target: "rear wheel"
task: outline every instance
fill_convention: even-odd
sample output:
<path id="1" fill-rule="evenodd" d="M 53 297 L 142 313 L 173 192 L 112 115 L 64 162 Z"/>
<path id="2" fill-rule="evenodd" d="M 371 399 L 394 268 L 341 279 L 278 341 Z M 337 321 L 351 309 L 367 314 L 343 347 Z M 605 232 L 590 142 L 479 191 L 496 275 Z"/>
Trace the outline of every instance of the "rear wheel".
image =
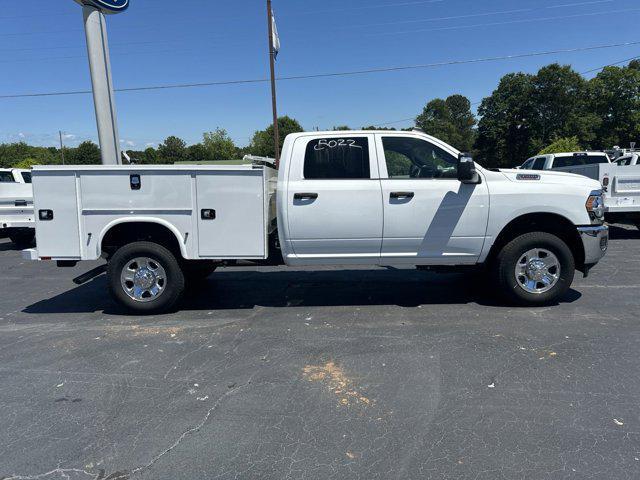
<path id="1" fill-rule="evenodd" d="M 9 236 L 10 239 L 17 247 L 22 248 L 33 246 L 35 238 L 35 231 L 30 229 L 28 230 L 10 233 Z"/>
<path id="2" fill-rule="evenodd" d="M 575 272 L 575 262 L 572 252 L 564 241 L 552 234 L 541 232 L 533 232 L 519 236 L 503 247 L 497 257 L 495 266 L 497 279 L 502 291 L 509 301 L 522 305 L 544 305 L 554 303 L 564 296 L 572 284 Z"/>
<path id="3" fill-rule="evenodd" d="M 108 283 L 111 293 L 117 301 L 128 309 L 142 313 L 162 313 L 168 311 L 180 301 L 184 292 L 185 284 L 185 277 L 176 258 L 169 250 L 162 246 L 151 242 L 135 242 L 118 249 L 109 262 L 107 272 Z"/>

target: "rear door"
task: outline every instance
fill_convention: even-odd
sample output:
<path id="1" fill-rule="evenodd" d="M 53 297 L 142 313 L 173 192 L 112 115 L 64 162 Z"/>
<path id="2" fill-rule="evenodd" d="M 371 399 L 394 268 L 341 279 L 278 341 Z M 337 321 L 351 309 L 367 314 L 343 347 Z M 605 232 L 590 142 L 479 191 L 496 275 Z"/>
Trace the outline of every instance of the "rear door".
<path id="1" fill-rule="evenodd" d="M 293 251 L 299 259 L 311 261 L 333 260 L 348 263 L 377 263 L 380 256 L 383 224 L 382 197 L 373 134 L 330 135 L 322 137 L 312 136 L 302 136 L 295 141 L 288 175 L 287 210 L 289 237 Z"/>
<path id="2" fill-rule="evenodd" d="M 384 227 L 382 251 L 382 263 L 387 260 L 391 263 L 429 264 L 476 263 L 479 257 L 486 237 L 489 208 L 489 197 L 486 182 L 476 185 L 462 184 L 457 178 L 457 156 L 450 147 L 416 134 L 378 134 L 376 140 L 381 172 L 381 180 L 384 210 Z"/>

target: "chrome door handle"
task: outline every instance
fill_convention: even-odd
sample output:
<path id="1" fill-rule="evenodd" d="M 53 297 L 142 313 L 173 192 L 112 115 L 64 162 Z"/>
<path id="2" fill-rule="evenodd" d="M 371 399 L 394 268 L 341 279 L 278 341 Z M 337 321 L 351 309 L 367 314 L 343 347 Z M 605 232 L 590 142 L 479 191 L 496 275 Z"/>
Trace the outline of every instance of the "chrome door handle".
<path id="1" fill-rule="evenodd" d="M 414 192 L 391 192 L 390 197 L 393 199 L 409 199 L 414 198 L 415 194 Z"/>

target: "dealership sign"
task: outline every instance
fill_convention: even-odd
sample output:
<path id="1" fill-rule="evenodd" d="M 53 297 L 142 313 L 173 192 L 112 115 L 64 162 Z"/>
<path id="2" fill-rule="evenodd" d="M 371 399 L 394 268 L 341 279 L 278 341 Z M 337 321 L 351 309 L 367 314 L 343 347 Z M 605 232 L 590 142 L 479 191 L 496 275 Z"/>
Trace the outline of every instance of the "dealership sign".
<path id="1" fill-rule="evenodd" d="M 129 6 L 129 0 L 74 0 L 82 5 L 86 5 L 93 6 L 99 9 L 105 13 L 119 13 L 125 11 Z"/>

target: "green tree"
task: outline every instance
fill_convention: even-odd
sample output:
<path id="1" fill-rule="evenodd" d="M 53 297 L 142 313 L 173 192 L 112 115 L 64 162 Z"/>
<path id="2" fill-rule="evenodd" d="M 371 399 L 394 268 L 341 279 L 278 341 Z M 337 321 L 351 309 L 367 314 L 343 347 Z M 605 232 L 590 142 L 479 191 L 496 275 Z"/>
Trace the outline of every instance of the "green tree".
<path id="1" fill-rule="evenodd" d="M 588 111 L 588 83 L 580 74 L 572 70 L 570 66 L 562 66 L 556 63 L 542 68 L 532 80 L 533 87 L 531 100 L 533 107 L 534 115 L 531 121 L 531 127 L 533 131 L 532 145 L 537 150 L 552 142 L 555 138 L 577 136 L 580 141 L 589 144 L 595 137 L 595 129 L 598 119 Z"/>
<path id="2" fill-rule="evenodd" d="M 471 110 L 471 102 L 464 95 L 451 95 L 446 100 L 440 99 L 434 99 L 425 106 L 422 113 L 416 119 L 416 125 L 427 133 L 436 137 L 463 151 L 472 151 L 476 136 L 475 126 L 477 122 Z"/>
<path id="3" fill-rule="evenodd" d="M 158 154 L 159 163 L 170 164 L 180 161 L 183 161 L 187 159 L 187 153 L 186 142 L 178 137 L 174 136 L 169 136 L 163 143 L 159 145 L 157 150 Z"/>
<path id="4" fill-rule="evenodd" d="M 65 148 L 65 163 L 75 165 L 92 165 L 101 164 L 101 154 L 100 149 L 97 145 L 90 141 L 84 141 L 77 148 L 73 149 Z"/>
<path id="5" fill-rule="evenodd" d="M 204 133 L 203 145 L 209 160 L 233 160 L 236 156 L 237 148 L 225 129 L 216 128 L 216 130 L 212 132 Z"/>
<path id="6" fill-rule="evenodd" d="M 144 160 L 141 160 L 146 164 L 153 164 L 158 163 L 158 154 L 156 150 L 152 147 L 147 147 L 144 151 L 142 156 Z"/>
<path id="7" fill-rule="evenodd" d="M 532 130 L 532 119 L 536 113 L 531 99 L 533 88 L 533 76 L 528 74 L 520 73 L 507 74 L 502 78 L 496 90 L 488 97 L 483 100 L 478 110 L 480 118 L 478 126 L 478 136 L 476 147 L 479 153 L 478 160 L 487 167 L 509 167 L 521 164 L 526 159 L 533 155 L 537 150 L 532 146 L 534 134 Z"/>
<path id="8" fill-rule="evenodd" d="M 203 162 L 211 160 L 212 157 L 209 154 L 209 153 L 202 143 L 192 145 L 187 148 L 187 160 L 190 162 Z"/>
<path id="9" fill-rule="evenodd" d="M 607 67 L 589 82 L 590 92 L 589 99 L 590 109 L 598 118 L 602 119 L 596 129 L 596 135 L 597 139 L 593 146 L 600 149 L 609 148 L 615 145 L 628 146 L 630 142 L 640 140 L 640 62 L 623 68 L 615 67 Z"/>
<path id="10" fill-rule="evenodd" d="M 274 129 L 272 124 L 264 130 L 255 132 L 250 146 L 251 152 L 254 155 L 268 157 L 275 157 Z M 302 127 L 298 121 L 287 116 L 278 117 L 278 123 L 280 142 L 280 150 L 287 135 L 304 131 Z"/>
<path id="11" fill-rule="evenodd" d="M 564 137 L 556 139 L 556 140 L 538 153 L 538 155 L 554 154 L 556 153 L 575 152 L 582 151 L 579 141 L 578 136 L 572 137 Z"/>
<path id="12" fill-rule="evenodd" d="M 349 126 L 345 125 L 337 125 L 339 126 L 335 126 L 331 129 L 334 131 L 347 131 L 352 129 Z"/>
<path id="13" fill-rule="evenodd" d="M 384 127 L 372 125 L 362 127 L 362 130 L 367 131 L 376 131 L 374 130 L 383 131 L 396 131 L 397 129 L 393 127 Z"/>
<path id="14" fill-rule="evenodd" d="M 24 169 L 29 169 L 35 165 L 39 165 L 40 164 L 37 159 L 31 158 L 27 158 L 18 162 L 13 165 L 13 168 Z"/>

